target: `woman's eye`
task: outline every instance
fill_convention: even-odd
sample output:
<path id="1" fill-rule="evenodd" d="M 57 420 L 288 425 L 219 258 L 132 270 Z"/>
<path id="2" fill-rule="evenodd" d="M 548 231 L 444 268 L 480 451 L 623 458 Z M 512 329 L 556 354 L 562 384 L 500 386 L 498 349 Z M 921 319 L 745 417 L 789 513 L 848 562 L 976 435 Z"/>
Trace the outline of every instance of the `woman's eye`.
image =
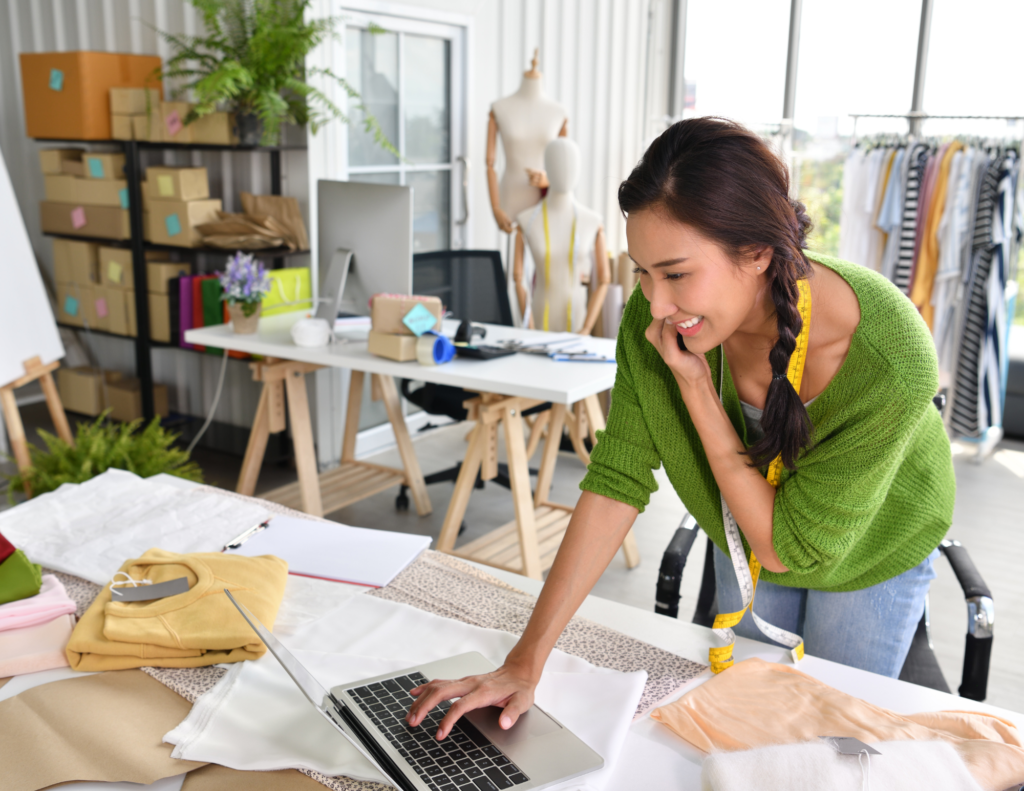
<path id="1" fill-rule="evenodd" d="M 632 269 L 632 273 L 635 274 L 643 274 L 644 272 L 641 268 L 637 266 Z"/>
<path id="2" fill-rule="evenodd" d="M 667 280 L 673 280 L 673 281 L 682 279 L 685 275 L 685 273 L 670 273 L 665 276 Z"/>

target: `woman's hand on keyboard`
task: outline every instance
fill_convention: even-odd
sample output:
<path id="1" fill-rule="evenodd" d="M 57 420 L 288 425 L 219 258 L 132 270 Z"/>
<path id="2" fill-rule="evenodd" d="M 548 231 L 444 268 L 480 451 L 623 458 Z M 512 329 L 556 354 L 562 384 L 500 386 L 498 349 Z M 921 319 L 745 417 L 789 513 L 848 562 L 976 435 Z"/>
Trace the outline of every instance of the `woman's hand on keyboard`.
<path id="1" fill-rule="evenodd" d="M 419 725 L 435 706 L 443 701 L 456 699 L 441 722 L 436 735 L 437 740 L 444 739 L 458 720 L 469 711 L 495 705 L 504 709 L 498 721 L 503 729 L 511 728 L 520 716 L 533 705 L 535 688 L 538 682 L 532 675 L 507 664 L 491 673 L 454 680 L 434 680 L 409 691 L 416 699 L 406 717 L 407 723 L 414 727 Z"/>

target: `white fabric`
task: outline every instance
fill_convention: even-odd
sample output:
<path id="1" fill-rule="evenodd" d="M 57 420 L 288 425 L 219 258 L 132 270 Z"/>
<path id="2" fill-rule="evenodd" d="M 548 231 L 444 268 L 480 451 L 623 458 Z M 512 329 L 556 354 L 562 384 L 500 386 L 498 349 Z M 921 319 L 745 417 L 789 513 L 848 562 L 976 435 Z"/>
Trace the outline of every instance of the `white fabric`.
<path id="1" fill-rule="evenodd" d="M 759 791 L 843 791 L 906 791 L 910 789 L 926 789 L 930 791 L 982 791 L 952 746 L 943 742 L 894 741 L 871 745 L 882 754 L 870 756 L 870 763 L 861 757 L 840 754 L 824 742 L 773 746 L 742 751 L 711 754 L 705 759 L 702 769 L 702 791 L 748 791 L 755 788 Z"/>
<path id="2" fill-rule="evenodd" d="M 264 520 L 270 514 L 264 507 L 205 491 L 185 490 L 144 479 L 123 470 L 110 470 L 82 484 L 65 484 L 55 491 L 39 496 L 0 514 L 0 532 L 33 561 L 49 568 L 81 577 L 99 585 L 104 585 L 126 560 L 139 557 L 153 546 L 178 553 L 220 551 L 223 545 L 246 529 Z"/>
<path id="3" fill-rule="evenodd" d="M 187 718 L 163 740 L 175 746 L 173 757 L 212 762 L 242 770 L 300 767 L 362 779 L 377 779 L 374 769 L 316 712 L 270 653 L 258 661 L 235 664 L 217 686 L 199 700 Z M 347 599 L 321 618 L 299 627 L 292 635 L 278 635 L 326 688 L 469 651 L 478 651 L 498 665 L 517 639 L 511 634 L 472 626 L 372 597 L 357 595 Z M 537 692 L 537 702 L 605 758 L 606 768 L 556 787 L 562 789 L 602 789 L 610 778 L 647 678 L 644 672 L 625 674 L 597 667 L 556 650 L 549 660 Z"/>

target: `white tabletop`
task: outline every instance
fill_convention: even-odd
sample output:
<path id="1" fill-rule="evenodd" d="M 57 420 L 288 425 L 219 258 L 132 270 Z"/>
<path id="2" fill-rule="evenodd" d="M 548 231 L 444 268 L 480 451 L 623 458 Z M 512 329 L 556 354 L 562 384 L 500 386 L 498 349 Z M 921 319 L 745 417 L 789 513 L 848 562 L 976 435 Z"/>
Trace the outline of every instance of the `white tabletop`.
<path id="1" fill-rule="evenodd" d="M 401 363 L 370 354 L 365 340 L 351 340 L 317 348 L 296 347 L 291 338 L 290 329 L 296 321 L 306 316 L 303 311 L 260 319 L 258 333 L 250 335 L 235 334 L 229 325 L 218 325 L 186 331 L 184 340 L 189 343 L 284 359 L 355 370 L 459 387 L 476 392 L 490 392 L 510 396 L 517 396 L 564 404 L 573 404 L 587 397 L 610 389 L 614 383 L 616 367 L 614 363 L 590 362 L 557 362 L 544 356 L 521 353 L 488 361 L 460 358 L 439 366 L 424 366 L 414 361 Z M 552 333 L 494 325 L 479 325 L 487 328 L 487 336 L 483 343 L 492 344 L 500 340 L 513 339 L 535 343 L 570 337 L 568 333 Z M 615 340 L 578 336 L 582 348 L 614 359 Z M 458 326 L 458 321 L 445 320 L 443 333 L 452 338 Z"/>

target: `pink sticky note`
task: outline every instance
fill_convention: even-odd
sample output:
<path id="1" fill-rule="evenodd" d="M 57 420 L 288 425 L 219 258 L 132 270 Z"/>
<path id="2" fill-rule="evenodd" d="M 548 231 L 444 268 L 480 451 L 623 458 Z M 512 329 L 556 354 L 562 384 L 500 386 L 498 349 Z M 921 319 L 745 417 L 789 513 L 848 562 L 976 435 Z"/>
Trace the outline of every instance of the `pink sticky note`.
<path id="1" fill-rule="evenodd" d="M 168 134 L 172 137 L 182 130 L 183 126 L 178 111 L 173 110 L 166 116 L 165 123 Z"/>
<path id="2" fill-rule="evenodd" d="M 70 217 L 73 228 L 78 229 L 84 227 L 87 223 L 85 209 L 81 206 L 77 206 L 71 210 Z"/>
<path id="3" fill-rule="evenodd" d="M 97 298 L 95 301 L 95 305 L 96 313 L 99 318 L 103 318 L 107 316 L 108 312 L 107 306 L 105 298 Z"/>

